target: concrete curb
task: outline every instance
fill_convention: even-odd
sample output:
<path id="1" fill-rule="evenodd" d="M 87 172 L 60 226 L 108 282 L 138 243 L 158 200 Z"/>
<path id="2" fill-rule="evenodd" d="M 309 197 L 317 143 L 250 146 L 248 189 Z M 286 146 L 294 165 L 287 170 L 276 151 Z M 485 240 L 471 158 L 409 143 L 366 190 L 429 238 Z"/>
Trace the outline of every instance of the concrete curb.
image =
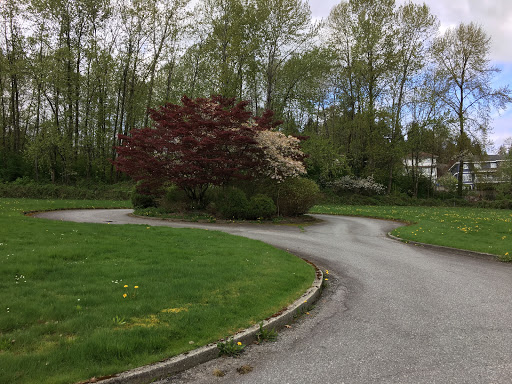
<path id="1" fill-rule="evenodd" d="M 88 382 L 98 382 L 102 384 L 142 384 L 151 382 L 157 379 L 161 379 L 188 369 L 218 357 L 218 351 L 216 343 L 212 343 L 194 350 L 163 361 L 120 373 L 116 375 L 104 378 L 98 378 L 94 381 Z M 263 329 L 280 329 L 292 322 L 294 318 L 308 311 L 311 305 L 320 297 L 323 280 L 323 274 L 321 270 L 313 264 L 306 260 L 310 264 L 316 269 L 316 277 L 311 287 L 297 300 L 285 309 L 267 319 L 263 320 Z M 256 340 L 259 329 L 259 324 L 238 333 L 233 336 L 234 342 L 241 342 L 247 345 Z"/>
<path id="2" fill-rule="evenodd" d="M 444 246 L 424 243 L 419 242 L 411 240 L 403 239 L 399 237 L 395 236 L 390 233 L 387 233 L 387 237 L 400 242 L 417 246 L 420 246 L 431 249 L 440 249 L 442 250 L 465 255 L 466 256 L 483 259 L 500 262 L 498 255 L 473 251 Z"/>

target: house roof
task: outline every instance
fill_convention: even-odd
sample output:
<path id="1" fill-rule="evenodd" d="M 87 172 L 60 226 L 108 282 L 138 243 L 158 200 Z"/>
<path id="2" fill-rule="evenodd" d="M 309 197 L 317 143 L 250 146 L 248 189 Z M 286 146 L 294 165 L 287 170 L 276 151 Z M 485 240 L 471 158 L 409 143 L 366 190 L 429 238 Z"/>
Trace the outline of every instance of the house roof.
<path id="1" fill-rule="evenodd" d="M 484 155 L 480 158 L 476 158 L 472 160 L 466 160 L 463 162 L 468 163 L 473 163 L 471 164 L 477 163 L 481 163 L 492 162 L 501 161 L 505 160 L 505 157 L 501 155 L 497 154 L 495 155 Z"/>
<path id="2" fill-rule="evenodd" d="M 498 155 L 488 155 L 486 156 L 486 160 L 482 160 L 485 161 L 494 161 L 505 160 L 505 157 L 501 155 L 497 154 Z"/>
<path id="3" fill-rule="evenodd" d="M 469 160 L 465 160 L 464 163 L 466 164 L 471 163 L 469 164 L 487 163 L 499 161 L 504 161 L 505 157 L 501 155 L 495 154 L 497 155 L 485 155 L 480 159 Z M 449 170 L 452 170 L 455 166 L 459 164 L 459 161 L 454 161 L 449 168 Z"/>

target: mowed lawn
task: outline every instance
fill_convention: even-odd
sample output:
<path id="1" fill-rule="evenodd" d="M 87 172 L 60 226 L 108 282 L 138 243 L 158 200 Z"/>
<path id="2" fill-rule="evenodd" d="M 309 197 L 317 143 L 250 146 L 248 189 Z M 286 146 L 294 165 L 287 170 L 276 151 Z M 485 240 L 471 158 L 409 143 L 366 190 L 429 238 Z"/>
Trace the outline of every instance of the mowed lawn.
<path id="1" fill-rule="evenodd" d="M 24 216 L 23 211 L 56 209 L 60 208 L 127 207 L 130 202 L 94 201 L 60 201 L 0 199 L 0 383 L 70 383 L 111 374 L 164 359 L 230 335 L 275 313 L 298 298 L 313 282 L 316 273 L 309 264 L 290 254 L 259 242 L 214 231 L 128 225 L 86 224 L 53 221 Z"/>
<path id="2" fill-rule="evenodd" d="M 416 207 L 386 206 L 353 206 L 331 205 L 316 205 L 310 213 L 361 216 L 397 220 L 406 222 L 411 224 L 395 229 L 392 234 L 403 239 L 493 254 L 498 256 L 502 261 L 512 261 L 512 211 L 475 208 Z"/>

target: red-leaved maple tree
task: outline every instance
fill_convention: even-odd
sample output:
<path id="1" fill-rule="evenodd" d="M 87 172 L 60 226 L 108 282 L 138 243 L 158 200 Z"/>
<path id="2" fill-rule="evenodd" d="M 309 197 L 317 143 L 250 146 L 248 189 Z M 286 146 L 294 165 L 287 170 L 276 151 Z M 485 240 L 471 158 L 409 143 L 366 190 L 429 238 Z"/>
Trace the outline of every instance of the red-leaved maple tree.
<path id="1" fill-rule="evenodd" d="M 247 108 L 248 102 L 244 101 L 236 103 L 234 99 L 225 98 L 221 96 L 193 99 L 183 96 L 181 105 L 170 103 L 150 111 L 150 116 L 154 123 L 154 127 L 131 130 L 130 135 L 120 135 L 123 144 L 117 148 L 118 157 L 114 163 L 118 170 L 125 172 L 141 184 L 142 190 L 148 193 L 160 187 L 166 182 L 172 182 L 185 191 L 188 197 L 201 205 L 208 187 L 212 185 L 222 185 L 233 179 L 250 178 L 262 160 L 262 148 L 258 146 L 255 138 L 258 132 L 272 127 L 272 113 L 268 112 L 260 118 L 254 118 Z"/>

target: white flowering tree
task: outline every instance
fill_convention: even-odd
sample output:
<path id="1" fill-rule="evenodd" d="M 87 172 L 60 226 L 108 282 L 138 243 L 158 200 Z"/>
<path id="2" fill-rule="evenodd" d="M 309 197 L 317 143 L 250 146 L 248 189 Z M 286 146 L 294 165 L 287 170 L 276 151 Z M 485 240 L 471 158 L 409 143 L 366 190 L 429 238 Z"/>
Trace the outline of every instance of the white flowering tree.
<path id="1" fill-rule="evenodd" d="M 260 167 L 259 172 L 262 176 L 267 177 L 279 183 L 290 177 L 297 177 L 307 172 L 303 162 L 305 156 L 300 147 L 300 139 L 292 136 L 287 136 L 280 132 L 268 130 L 261 130 L 255 137 L 258 147 L 262 149 L 264 157 L 260 163 Z"/>

